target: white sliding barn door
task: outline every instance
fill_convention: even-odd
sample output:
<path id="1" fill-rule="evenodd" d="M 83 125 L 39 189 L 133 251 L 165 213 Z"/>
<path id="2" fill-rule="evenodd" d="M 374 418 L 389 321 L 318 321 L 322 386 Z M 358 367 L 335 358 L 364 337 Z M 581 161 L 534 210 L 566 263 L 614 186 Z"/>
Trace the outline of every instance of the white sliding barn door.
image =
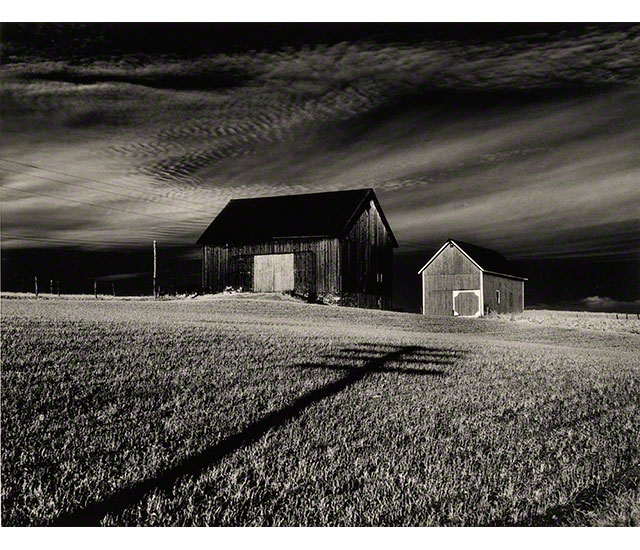
<path id="1" fill-rule="evenodd" d="M 294 254 L 270 254 L 268 255 L 258 255 L 254 256 L 254 292 L 280 292 L 289 291 L 294 289 Z"/>

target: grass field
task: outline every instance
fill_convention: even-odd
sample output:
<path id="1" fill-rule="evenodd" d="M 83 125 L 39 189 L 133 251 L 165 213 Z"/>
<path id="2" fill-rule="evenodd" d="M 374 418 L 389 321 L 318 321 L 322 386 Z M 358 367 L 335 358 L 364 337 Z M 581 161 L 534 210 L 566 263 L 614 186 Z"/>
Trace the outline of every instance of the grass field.
<path id="1" fill-rule="evenodd" d="M 2 299 L 2 524 L 9 525 L 636 525 L 640 524 L 640 324 L 565 327 L 543 319 L 454 319 L 303 304 L 292 301 L 224 297 L 219 299 L 159 301 Z"/>

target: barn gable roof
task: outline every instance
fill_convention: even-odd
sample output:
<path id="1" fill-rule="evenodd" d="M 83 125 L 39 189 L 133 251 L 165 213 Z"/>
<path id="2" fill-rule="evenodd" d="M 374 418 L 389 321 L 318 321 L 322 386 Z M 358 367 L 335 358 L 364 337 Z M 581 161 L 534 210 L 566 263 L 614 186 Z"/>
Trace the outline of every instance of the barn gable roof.
<path id="1" fill-rule="evenodd" d="M 398 246 L 397 242 L 372 188 L 364 189 L 245 199 L 236 199 L 229 201 L 223 209 L 199 238 L 197 243 L 215 245 L 264 242 L 275 239 L 303 237 L 339 237 L 345 234 L 367 206 L 373 201 L 387 230 L 394 247 Z"/>
<path id="2" fill-rule="evenodd" d="M 499 253 L 495 251 L 457 240 L 450 240 L 445 243 L 419 271 L 421 274 L 450 243 L 457 248 L 482 271 L 492 274 L 501 275 L 524 280 L 528 279 Z"/>

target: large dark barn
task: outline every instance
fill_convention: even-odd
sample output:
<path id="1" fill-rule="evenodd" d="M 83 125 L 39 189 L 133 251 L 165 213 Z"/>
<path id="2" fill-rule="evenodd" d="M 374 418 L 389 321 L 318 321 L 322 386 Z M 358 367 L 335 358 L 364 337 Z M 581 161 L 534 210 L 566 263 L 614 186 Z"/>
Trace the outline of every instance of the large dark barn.
<path id="1" fill-rule="evenodd" d="M 372 188 L 355 190 L 250 199 L 231 200 L 213 221 L 197 242 L 203 246 L 202 282 L 206 292 L 219 292 L 229 287 L 258 292 L 292 292 L 303 296 L 322 297 L 342 305 L 390 310 L 392 299 L 393 251 L 398 245 Z"/>
<path id="2" fill-rule="evenodd" d="M 491 312 L 504 313 L 515 313 L 524 311 L 524 282 L 526 278 L 498 252 L 460 241 L 448 240 L 419 271 L 422 276 L 423 302 L 422 313 L 433 315 L 478 316 Z"/>

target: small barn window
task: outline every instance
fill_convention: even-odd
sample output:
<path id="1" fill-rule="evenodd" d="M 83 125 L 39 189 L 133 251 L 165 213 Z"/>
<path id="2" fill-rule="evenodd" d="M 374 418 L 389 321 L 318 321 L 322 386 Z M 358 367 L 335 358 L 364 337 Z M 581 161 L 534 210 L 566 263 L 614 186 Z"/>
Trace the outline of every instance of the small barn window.
<path id="1" fill-rule="evenodd" d="M 496 290 L 496 303 L 498 304 L 502 303 L 501 302 L 500 290 Z"/>

